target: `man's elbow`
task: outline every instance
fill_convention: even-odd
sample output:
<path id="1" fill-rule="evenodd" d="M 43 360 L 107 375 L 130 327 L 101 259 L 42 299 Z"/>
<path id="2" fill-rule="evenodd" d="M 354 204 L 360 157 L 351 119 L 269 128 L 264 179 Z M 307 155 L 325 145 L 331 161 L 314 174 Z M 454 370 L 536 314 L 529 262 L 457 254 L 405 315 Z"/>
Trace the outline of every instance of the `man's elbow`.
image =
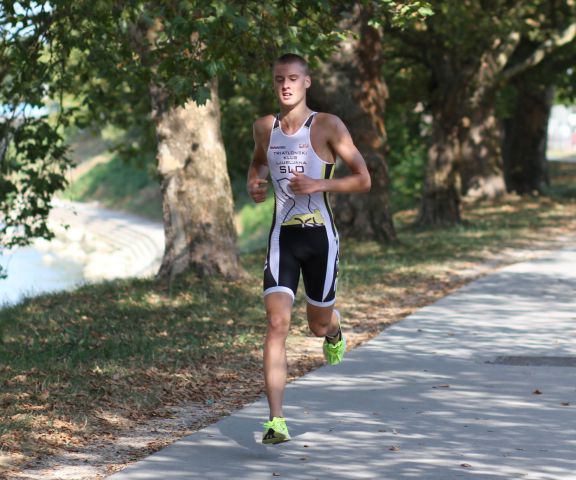
<path id="1" fill-rule="evenodd" d="M 368 175 L 366 175 L 363 179 L 362 186 L 361 184 L 362 189 L 361 191 L 362 193 L 366 193 L 370 192 L 371 188 L 371 177 Z"/>

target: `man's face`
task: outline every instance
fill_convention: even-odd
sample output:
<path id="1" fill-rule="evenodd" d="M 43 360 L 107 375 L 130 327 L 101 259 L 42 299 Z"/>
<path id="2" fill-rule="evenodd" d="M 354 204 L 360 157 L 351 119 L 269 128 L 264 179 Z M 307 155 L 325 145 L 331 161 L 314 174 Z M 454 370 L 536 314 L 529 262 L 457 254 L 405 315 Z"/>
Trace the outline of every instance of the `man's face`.
<path id="1" fill-rule="evenodd" d="M 281 105 L 288 106 L 293 106 L 305 99 L 306 89 L 311 85 L 311 79 L 305 72 L 303 66 L 296 62 L 292 62 L 285 64 L 276 64 L 273 69 L 273 78 L 275 91 Z"/>

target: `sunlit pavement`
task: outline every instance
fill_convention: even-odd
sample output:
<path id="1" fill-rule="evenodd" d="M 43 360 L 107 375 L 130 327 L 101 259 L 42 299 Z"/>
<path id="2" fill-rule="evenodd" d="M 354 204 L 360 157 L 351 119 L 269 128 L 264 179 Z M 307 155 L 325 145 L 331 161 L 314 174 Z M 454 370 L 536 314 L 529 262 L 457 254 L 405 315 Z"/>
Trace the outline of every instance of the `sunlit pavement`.
<path id="1" fill-rule="evenodd" d="M 349 353 L 341 366 L 322 368 L 291 384 L 286 391 L 285 412 L 293 439 L 289 443 L 266 447 L 260 444 L 260 424 L 268 414 L 264 399 L 184 439 L 110 477 L 116 480 L 157 479 L 406 479 L 446 480 L 463 478 L 500 480 L 521 479 L 557 480 L 576 479 L 576 244 L 552 256 L 507 267 L 474 283 L 405 319 L 363 346 Z"/>

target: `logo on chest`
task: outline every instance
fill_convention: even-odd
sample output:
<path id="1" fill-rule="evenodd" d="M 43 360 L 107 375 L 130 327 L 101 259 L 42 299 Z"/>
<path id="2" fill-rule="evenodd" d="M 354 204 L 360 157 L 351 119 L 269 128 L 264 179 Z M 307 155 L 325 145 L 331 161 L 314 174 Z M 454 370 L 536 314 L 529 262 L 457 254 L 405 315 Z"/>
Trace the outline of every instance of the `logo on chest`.
<path id="1" fill-rule="evenodd" d="M 304 173 L 305 169 L 304 165 L 279 165 L 279 172 L 282 173 Z"/>

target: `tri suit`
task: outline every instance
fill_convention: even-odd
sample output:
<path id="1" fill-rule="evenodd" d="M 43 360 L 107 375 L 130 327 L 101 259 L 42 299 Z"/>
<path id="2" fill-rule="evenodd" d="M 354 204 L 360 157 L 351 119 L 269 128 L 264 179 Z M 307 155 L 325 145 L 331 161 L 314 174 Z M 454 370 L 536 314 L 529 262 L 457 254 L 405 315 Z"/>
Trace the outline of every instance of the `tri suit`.
<path id="1" fill-rule="evenodd" d="M 296 171 L 314 179 L 328 179 L 333 176 L 335 165 L 321 159 L 314 150 L 311 143 L 310 133 L 316 112 L 313 112 L 295 134 L 289 135 L 283 133 L 278 115 L 275 119 L 267 152 L 267 159 L 275 196 L 274 214 L 269 236 L 267 256 L 264 271 L 264 296 L 277 291 L 288 293 L 294 299 L 299 282 L 300 270 L 302 274 L 307 300 L 312 305 L 326 307 L 334 304 L 337 284 L 339 245 L 338 235 L 334 223 L 327 192 L 299 195 L 294 194 L 288 184 Z"/>

